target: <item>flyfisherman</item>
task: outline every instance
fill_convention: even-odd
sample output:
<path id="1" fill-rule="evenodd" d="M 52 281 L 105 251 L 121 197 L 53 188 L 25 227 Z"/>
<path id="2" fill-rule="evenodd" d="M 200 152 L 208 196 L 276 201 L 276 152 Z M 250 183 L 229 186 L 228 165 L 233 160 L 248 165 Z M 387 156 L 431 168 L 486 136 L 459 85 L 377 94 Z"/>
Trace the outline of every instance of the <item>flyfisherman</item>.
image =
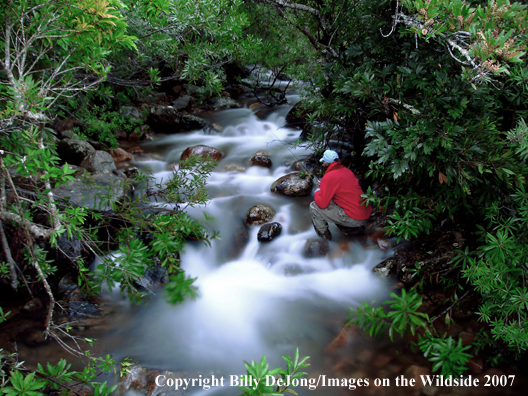
<path id="1" fill-rule="evenodd" d="M 341 230 L 352 228 L 362 231 L 367 219 L 371 216 L 372 208 L 370 205 L 364 205 L 361 195 L 363 192 L 355 175 L 348 169 L 341 164 L 338 154 L 332 150 L 326 150 L 320 161 L 326 169 L 325 173 L 320 183 L 320 187 L 314 192 L 314 201 L 310 205 L 310 210 L 312 218 L 312 222 L 317 235 L 324 239 L 332 240 L 332 235 L 328 227 L 328 222 L 335 223 Z"/>

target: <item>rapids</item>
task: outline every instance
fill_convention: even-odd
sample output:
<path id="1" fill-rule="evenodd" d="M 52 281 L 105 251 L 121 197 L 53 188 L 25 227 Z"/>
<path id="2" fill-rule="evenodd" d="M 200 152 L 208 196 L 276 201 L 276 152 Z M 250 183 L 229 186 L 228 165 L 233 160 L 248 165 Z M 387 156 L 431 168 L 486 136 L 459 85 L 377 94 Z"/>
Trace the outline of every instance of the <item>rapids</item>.
<path id="1" fill-rule="evenodd" d="M 189 276 L 196 277 L 200 295 L 198 299 L 173 306 L 164 301 L 160 293 L 135 312 L 132 320 L 119 330 L 109 350 L 117 360 L 128 355 L 143 366 L 178 371 L 195 371 L 208 375 L 213 372 L 228 375 L 245 373 L 243 361 L 260 360 L 264 353 L 272 367 L 286 367 L 281 355 L 292 355 L 298 346 L 301 356 L 311 355 L 310 363 L 315 366 L 324 349 L 345 324 L 348 308 L 375 299 L 383 301 L 388 295 L 389 285 L 370 270 L 390 254 L 360 243 L 342 235 L 332 224 L 334 242 L 330 242 L 330 254 L 321 258 L 304 258 L 301 253 L 307 239 L 318 239 L 312 227 L 308 206 L 313 197 L 287 197 L 270 193 L 270 184 L 281 176 L 291 172 L 290 163 L 308 154 L 305 148 L 292 148 L 290 144 L 298 140 L 299 131 L 283 127 L 286 114 L 299 98 L 291 94 L 288 105 L 278 107 L 262 121 L 247 107 L 218 112 L 210 115 L 210 121 L 221 125 L 223 132 L 212 136 L 201 131 L 163 136 L 142 145 L 147 159 L 136 159 L 135 165 L 151 170 L 159 183 L 169 178 L 168 164 L 177 161 L 185 147 L 200 144 L 216 147 L 225 154 L 208 181 L 208 190 L 211 201 L 204 207 L 190 208 L 189 213 L 195 218 L 204 219 L 204 211 L 215 218 L 206 227 L 220 232 L 221 240 L 213 240 L 211 249 L 200 243 L 189 243 L 182 255 L 182 267 Z M 276 212 L 274 219 L 282 224 L 282 234 L 270 243 L 264 244 L 257 241 L 258 226 L 249 227 L 249 239 L 246 244 L 235 237 L 243 228 L 243 222 L 249 208 L 258 203 L 269 204 Z M 249 159 L 259 150 L 269 151 L 273 164 L 271 169 L 249 166 Z M 206 392 L 230 395 L 241 394 L 237 388 Z M 225 171 L 227 164 L 243 166 L 247 169 L 243 172 Z"/>

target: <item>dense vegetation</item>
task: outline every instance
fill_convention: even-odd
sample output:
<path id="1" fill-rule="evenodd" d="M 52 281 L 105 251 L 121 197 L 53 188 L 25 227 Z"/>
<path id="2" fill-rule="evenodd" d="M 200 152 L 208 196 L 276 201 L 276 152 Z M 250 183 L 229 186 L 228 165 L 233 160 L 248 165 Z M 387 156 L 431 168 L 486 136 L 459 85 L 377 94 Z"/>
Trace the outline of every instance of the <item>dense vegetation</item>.
<path id="1" fill-rule="evenodd" d="M 86 289 L 96 290 L 102 282 L 120 282 L 122 288 L 139 297 L 133 282 L 145 272 L 147 258 L 157 257 L 172 273 L 169 297 L 174 301 L 194 292 L 178 267 L 178 254 L 188 237 L 207 241 L 211 238 L 199 223 L 188 218 L 179 202 L 204 203 L 203 185 L 212 165 L 191 160 L 187 169 L 202 169 L 198 181 L 192 182 L 183 174 L 159 194 L 174 198 L 173 211 L 156 211 L 150 219 L 141 217 L 138 202 L 108 203 L 110 210 L 63 206 L 51 193 L 52 186 L 70 181 L 72 172 L 67 165 L 59 167 L 51 124 L 55 118 L 75 113 L 88 125 L 85 132 L 113 146 L 115 125 L 132 129 L 138 127 L 113 113 L 115 105 L 128 102 L 132 96 L 170 80 L 196 83 L 203 97 L 218 95 L 226 82 L 226 66 L 234 62 L 265 67 L 274 74 L 302 80 L 303 111 L 307 113 L 311 144 L 317 152 L 337 139 L 353 145 L 353 158 L 366 169 L 368 182 L 382 186 L 367 190 L 368 201 L 388 216 L 388 233 L 411 241 L 447 225 L 464 224 L 470 243 L 453 258 L 445 286 L 451 289 L 454 303 L 469 292 L 483 296 L 476 316 L 489 327 L 487 343 L 494 346 L 496 354 L 521 356 L 528 348 L 527 234 L 528 222 L 527 163 L 528 71 L 525 59 L 528 25 L 527 6 L 509 1 L 373 0 L 288 1 L 284 0 L 153 0 L 127 1 L 101 0 L 9 1 L 1 10 L 0 66 L 1 159 L 0 235 L 5 258 L 0 273 L 18 291 L 24 279 L 39 280 L 48 296 L 47 335 L 59 331 L 53 323 L 54 294 L 47 280 L 57 269 L 46 260 L 46 249 L 55 246 L 62 233 L 78 240 L 98 255 L 107 250 L 107 235 L 123 254 L 119 266 L 105 261 L 94 281 L 81 261 L 76 261 L 78 277 Z M 437 332 L 429 316 L 419 313 L 421 300 L 414 289 L 392 299 L 388 312 L 369 303 L 359 308 L 353 320 L 375 335 L 389 327 L 391 333 L 419 332 L 423 337 L 418 346 L 443 374 L 463 372 L 468 355 L 460 343 Z M 33 191 L 18 191 L 11 179 L 9 168 L 33 180 Z M 25 259 L 14 262 L 8 243 L 15 235 L 25 241 Z M 27 394 L 44 386 L 23 390 L 16 369 L 10 380 L 13 394 Z M 284 96 L 268 88 L 265 104 L 280 103 Z M 155 239 L 142 238 L 145 233 L 156 234 Z M 0 321 L 8 316 L 0 310 Z M 176 192 L 186 190 L 186 198 Z"/>

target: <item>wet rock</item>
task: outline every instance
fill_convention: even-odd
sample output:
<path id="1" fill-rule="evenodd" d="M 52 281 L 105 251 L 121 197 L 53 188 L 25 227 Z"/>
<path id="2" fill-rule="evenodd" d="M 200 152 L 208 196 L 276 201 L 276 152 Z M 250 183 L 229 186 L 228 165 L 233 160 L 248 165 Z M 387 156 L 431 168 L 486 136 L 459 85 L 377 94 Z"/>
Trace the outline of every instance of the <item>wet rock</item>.
<path id="1" fill-rule="evenodd" d="M 86 301 L 71 301 L 69 304 L 70 316 L 75 317 L 84 317 L 98 315 L 99 311 L 98 307 L 94 304 L 90 303 Z"/>
<path id="2" fill-rule="evenodd" d="M 257 102 L 249 105 L 248 108 L 253 111 L 257 111 L 261 109 L 264 105 L 261 103 Z"/>
<path id="3" fill-rule="evenodd" d="M 139 173 L 139 169 L 137 167 L 133 166 L 134 167 L 129 167 L 124 170 L 123 172 L 127 178 L 132 178 L 136 177 Z"/>
<path id="4" fill-rule="evenodd" d="M 337 228 L 344 234 L 347 236 L 356 236 L 361 235 L 363 234 L 365 230 L 365 226 L 357 227 L 348 227 L 337 224 L 336 223 Z"/>
<path id="5" fill-rule="evenodd" d="M 183 89 L 185 90 L 187 94 L 192 95 L 197 95 L 201 93 L 202 89 L 199 87 L 195 85 L 191 84 L 183 84 Z"/>
<path id="6" fill-rule="evenodd" d="M 282 225 L 281 224 L 277 222 L 273 222 L 273 223 L 264 224 L 260 229 L 258 233 L 257 238 L 259 242 L 269 242 L 281 234 L 282 229 Z"/>
<path id="7" fill-rule="evenodd" d="M 169 282 L 169 280 L 166 268 L 165 268 L 160 265 L 156 265 L 151 268 L 147 268 L 144 275 L 135 283 L 139 290 L 150 290 L 155 287 L 159 286 L 163 283 Z"/>
<path id="8" fill-rule="evenodd" d="M 182 86 L 180 85 L 174 85 L 176 86 L 172 87 L 172 91 L 173 91 L 175 95 L 179 95 L 182 91 Z"/>
<path id="9" fill-rule="evenodd" d="M 227 87 L 226 90 L 230 95 L 231 97 L 236 98 L 242 95 L 253 92 L 252 91 L 249 87 L 248 87 L 241 85 L 234 85 Z"/>
<path id="10" fill-rule="evenodd" d="M 213 147 L 202 145 L 195 145 L 197 146 L 192 146 L 185 149 L 180 158 L 181 161 L 185 160 L 192 156 L 199 156 L 203 158 L 208 157 L 217 161 L 223 157 L 223 153 Z"/>
<path id="11" fill-rule="evenodd" d="M 474 333 L 465 332 L 461 332 L 459 335 L 459 337 L 462 341 L 462 345 L 465 346 L 467 346 L 472 345 L 476 337 Z"/>
<path id="12" fill-rule="evenodd" d="M 216 123 L 210 123 L 212 124 L 208 124 L 204 127 L 203 128 L 203 132 L 206 134 L 214 134 L 222 132 L 223 130 L 222 126 Z"/>
<path id="13" fill-rule="evenodd" d="M 283 176 L 277 180 L 273 183 L 270 189 L 272 193 L 278 193 L 290 196 L 302 196 L 310 194 L 313 187 L 313 183 L 311 178 L 306 176 L 303 178 L 300 177 L 300 173 L 296 172 Z"/>
<path id="14" fill-rule="evenodd" d="M 258 166 L 267 168 L 271 168 L 272 166 L 272 162 L 270 158 L 266 156 L 262 155 L 255 155 L 250 159 L 252 166 Z"/>
<path id="15" fill-rule="evenodd" d="M 119 114 L 124 117 L 130 118 L 136 120 L 142 120 L 143 118 L 142 114 L 141 114 L 140 110 L 135 107 L 131 106 L 124 106 L 119 109 Z"/>
<path id="16" fill-rule="evenodd" d="M 145 151 L 144 150 L 137 146 L 129 148 L 126 151 L 131 154 L 141 154 Z"/>
<path id="17" fill-rule="evenodd" d="M 270 206 L 263 204 L 258 204 L 250 208 L 246 217 L 245 223 L 249 225 L 259 225 L 270 222 L 274 218 L 275 212 Z"/>
<path id="18" fill-rule="evenodd" d="M 146 95 L 138 97 L 138 102 L 152 105 L 157 103 L 166 102 L 167 100 L 167 96 L 165 92 L 152 92 Z"/>
<path id="19" fill-rule="evenodd" d="M 57 187 L 52 190 L 57 198 L 69 200 L 71 205 L 82 206 L 93 209 L 105 210 L 110 209 L 110 203 L 118 201 L 128 195 L 128 191 L 125 187 L 125 179 L 108 172 L 98 172 L 91 175 L 77 176 L 66 184 Z"/>
<path id="20" fill-rule="evenodd" d="M 218 97 L 212 99 L 208 101 L 206 106 L 209 110 L 213 111 L 217 111 L 224 110 L 232 108 L 237 108 L 241 107 L 235 100 L 229 97 Z"/>
<path id="21" fill-rule="evenodd" d="M 308 114 L 306 110 L 302 101 L 301 101 L 296 104 L 293 107 L 288 113 L 285 120 L 286 120 L 288 126 L 292 126 L 301 129 L 306 125 Z"/>
<path id="22" fill-rule="evenodd" d="M 302 255 L 303 257 L 308 258 L 322 257 L 328 254 L 329 250 L 329 244 L 327 240 L 317 239 L 310 239 L 306 241 L 306 242 L 303 248 Z"/>
<path id="23" fill-rule="evenodd" d="M 182 97 L 173 101 L 172 104 L 173 108 L 178 111 L 186 110 L 191 108 L 194 102 L 194 98 L 188 95 L 186 95 Z"/>
<path id="24" fill-rule="evenodd" d="M 54 251 L 57 262 L 62 265 L 66 265 L 71 267 L 76 268 L 76 262 L 80 259 L 81 255 L 82 247 L 80 241 L 74 236 L 72 236 L 72 239 L 69 239 L 67 233 L 62 233 L 57 239 L 57 249 L 52 248 L 52 251 Z"/>
<path id="25" fill-rule="evenodd" d="M 388 258 L 373 268 L 373 272 L 375 272 L 383 276 L 388 277 L 391 275 L 395 274 L 396 270 L 395 262 L 393 258 Z"/>
<path id="26" fill-rule="evenodd" d="M 207 127 L 208 127 L 209 123 L 203 119 L 197 116 L 193 115 L 183 115 L 181 118 L 179 126 L 179 130 L 182 131 L 187 131 L 203 129 Z"/>
<path id="27" fill-rule="evenodd" d="M 256 156 L 269 156 L 267 157 L 271 156 L 271 153 L 269 151 L 263 150 L 261 150 L 257 152 L 253 155 Z"/>
<path id="28" fill-rule="evenodd" d="M 58 285 L 58 287 L 57 292 L 59 297 L 61 298 L 73 292 L 79 288 L 78 283 L 74 281 L 70 275 L 68 274 L 61 279 Z"/>
<path id="29" fill-rule="evenodd" d="M 159 105 L 151 107 L 150 113 L 147 120 L 148 125 L 157 133 L 169 133 L 176 132 L 179 128 L 180 116 L 176 109 L 173 106 Z"/>
<path id="30" fill-rule="evenodd" d="M 87 156 L 96 152 L 95 148 L 88 142 L 76 139 L 63 139 L 58 143 L 57 148 L 57 152 L 59 157 L 66 163 L 76 165 L 80 165 L 83 159 Z"/>
<path id="31" fill-rule="evenodd" d="M 110 172 L 116 169 L 115 163 L 111 155 L 104 151 L 99 150 L 90 154 L 83 159 L 80 166 L 93 173 L 96 172 Z"/>
<path id="32" fill-rule="evenodd" d="M 249 240 L 249 230 L 247 225 L 243 222 L 237 222 L 234 229 L 231 232 L 230 239 L 230 243 L 228 243 L 228 248 L 226 254 L 228 260 L 233 260 L 238 259 L 241 255 L 243 251 Z"/>
<path id="33" fill-rule="evenodd" d="M 109 153 L 114 161 L 115 162 L 123 162 L 132 160 L 133 158 L 132 154 L 126 151 L 121 148 L 116 148 L 118 149 L 111 149 Z"/>

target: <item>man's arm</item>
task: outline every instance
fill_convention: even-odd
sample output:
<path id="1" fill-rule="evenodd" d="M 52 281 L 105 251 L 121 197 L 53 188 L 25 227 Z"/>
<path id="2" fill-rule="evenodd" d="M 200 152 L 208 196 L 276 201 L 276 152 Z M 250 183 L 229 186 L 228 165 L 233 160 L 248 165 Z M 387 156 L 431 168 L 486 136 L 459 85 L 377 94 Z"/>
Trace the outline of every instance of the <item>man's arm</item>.
<path id="1" fill-rule="evenodd" d="M 323 177 L 320 183 L 320 188 L 315 192 L 314 197 L 315 203 L 322 209 L 327 208 L 335 193 L 336 187 L 335 183 L 332 183 L 329 177 Z"/>

